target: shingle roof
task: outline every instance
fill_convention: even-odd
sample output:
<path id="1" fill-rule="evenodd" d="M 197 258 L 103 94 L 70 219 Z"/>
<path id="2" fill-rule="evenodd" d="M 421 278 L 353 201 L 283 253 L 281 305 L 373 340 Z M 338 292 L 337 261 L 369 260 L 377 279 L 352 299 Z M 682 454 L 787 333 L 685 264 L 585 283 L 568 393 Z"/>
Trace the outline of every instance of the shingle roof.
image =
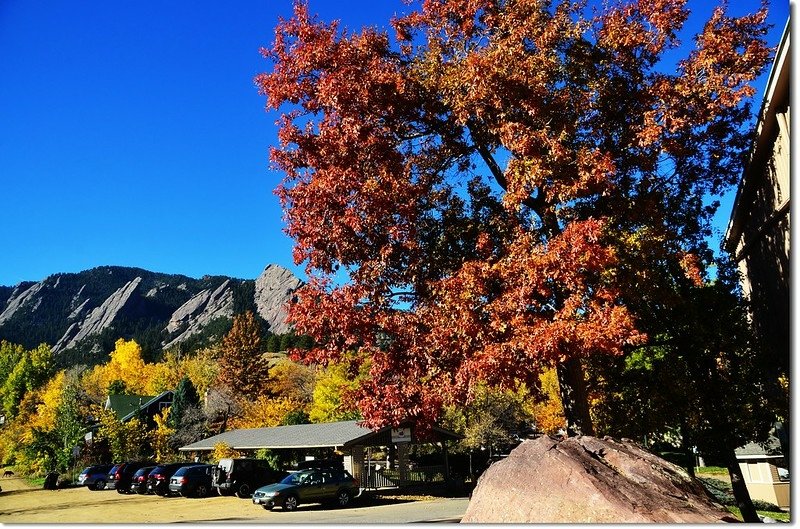
<path id="1" fill-rule="evenodd" d="M 305 424 L 264 428 L 231 430 L 179 448 L 182 451 L 198 451 L 213 450 L 215 444 L 223 443 L 236 450 L 252 450 L 256 449 L 344 447 L 359 444 L 387 444 L 391 443 L 390 426 L 377 431 L 358 425 L 358 421 L 342 421 L 329 423 Z M 433 430 L 438 437 L 446 439 L 459 439 L 460 435 L 435 426 Z"/>
<path id="2" fill-rule="evenodd" d="M 735 453 L 737 457 L 751 457 L 755 456 L 772 457 L 782 457 L 780 442 L 776 437 L 770 436 L 767 441 L 766 445 L 762 445 L 752 442 L 747 444 L 742 447 L 736 449 Z"/>
<path id="3" fill-rule="evenodd" d="M 292 425 L 267 428 L 241 429 L 228 431 L 180 448 L 181 451 L 212 450 L 217 443 L 224 443 L 234 449 L 285 448 L 309 448 L 343 446 L 348 442 L 372 433 L 370 429 L 359 426 L 356 421 L 344 421 L 342 422 Z"/>

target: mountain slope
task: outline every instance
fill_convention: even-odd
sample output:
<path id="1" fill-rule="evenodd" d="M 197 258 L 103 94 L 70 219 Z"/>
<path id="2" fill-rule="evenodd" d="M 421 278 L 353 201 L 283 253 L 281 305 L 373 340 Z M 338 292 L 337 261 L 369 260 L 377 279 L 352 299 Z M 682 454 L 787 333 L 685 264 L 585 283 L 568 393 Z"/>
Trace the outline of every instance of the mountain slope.
<path id="1" fill-rule="evenodd" d="M 93 358 L 108 352 L 116 339 L 120 337 L 137 339 L 150 357 L 159 356 L 162 350 L 185 342 L 210 329 L 224 328 L 220 321 L 229 320 L 235 315 L 250 309 L 262 317 L 269 331 L 277 334 L 288 332 L 283 307 L 302 282 L 288 270 L 276 265 L 268 265 L 257 280 L 245 280 L 219 276 L 205 276 L 200 279 L 153 272 L 137 268 L 104 266 L 74 274 L 55 274 L 39 282 L 24 282 L 14 287 L 0 287 L 0 338 L 32 348 L 43 342 L 51 345 L 60 363 L 69 365 L 78 362 L 92 363 Z"/>

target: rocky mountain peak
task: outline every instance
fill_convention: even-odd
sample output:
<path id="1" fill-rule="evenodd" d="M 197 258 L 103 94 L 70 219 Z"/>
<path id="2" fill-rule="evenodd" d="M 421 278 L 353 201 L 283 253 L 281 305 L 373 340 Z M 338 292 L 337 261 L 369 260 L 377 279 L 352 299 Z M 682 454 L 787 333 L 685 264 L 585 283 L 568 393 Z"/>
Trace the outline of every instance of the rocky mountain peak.
<path id="1" fill-rule="evenodd" d="M 287 269 L 278 265 L 267 265 L 261 274 L 255 281 L 255 303 L 258 314 L 269 323 L 271 332 L 278 334 L 289 332 L 289 325 L 285 322 L 286 316 L 285 303 L 291 299 L 293 293 L 304 283 Z"/>

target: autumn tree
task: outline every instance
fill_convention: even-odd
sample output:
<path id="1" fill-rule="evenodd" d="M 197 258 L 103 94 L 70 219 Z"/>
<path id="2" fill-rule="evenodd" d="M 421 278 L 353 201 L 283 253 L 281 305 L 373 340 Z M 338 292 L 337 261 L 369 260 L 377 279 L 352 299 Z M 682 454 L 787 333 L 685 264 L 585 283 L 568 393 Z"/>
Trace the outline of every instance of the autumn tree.
<path id="1" fill-rule="evenodd" d="M 20 402 L 27 392 L 31 392 L 46 383 L 53 373 L 52 351 L 48 345 L 43 344 L 32 350 L 26 350 L 20 347 L 16 347 L 6 341 L 0 344 L 0 352 L 4 355 L 0 366 L 6 374 L 0 386 L 0 397 L 3 409 L 7 419 L 16 415 Z"/>
<path id="2" fill-rule="evenodd" d="M 526 404 L 528 392 L 523 387 L 512 390 L 497 390 L 478 384 L 475 388 L 476 393 L 467 407 L 452 407 L 447 409 L 443 423 L 448 427 L 460 433 L 465 437 L 460 443 L 469 449 L 488 449 L 490 457 L 494 450 L 515 446 L 521 437 L 531 429 L 533 422 L 533 415 Z"/>
<path id="3" fill-rule="evenodd" d="M 295 401 L 285 398 L 275 398 L 264 395 L 253 401 L 242 403 L 242 409 L 239 414 L 230 420 L 229 427 L 233 429 L 238 429 L 272 427 L 283 425 L 287 416 L 291 413 L 302 409 L 303 405 Z"/>
<path id="4" fill-rule="evenodd" d="M 314 368 L 303 364 L 292 361 L 287 358 L 278 362 L 270 369 L 268 383 L 268 389 L 271 395 L 286 398 L 304 404 L 309 404 L 313 399 L 313 395 L 316 375 Z"/>
<path id="5" fill-rule="evenodd" d="M 342 363 L 330 365 L 325 369 L 320 370 L 317 375 L 313 391 L 313 399 L 309 411 L 309 420 L 313 423 L 331 422 L 360 419 L 361 417 L 353 397 L 354 392 L 364 378 L 364 374 L 354 373 L 348 369 L 348 363 Z"/>
<path id="6" fill-rule="evenodd" d="M 168 375 L 164 365 L 145 362 L 140 345 L 133 340 L 118 339 L 115 343 L 115 349 L 109 353 L 108 363 L 96 366 L 84 374 L 81 383 L 90 397 L 97 403 L 103 402 L 110 392 L 122 392 L 135 395 L 152 395 L 160 393 L 169 386 Z"/>
<path id="7" fill-rule="evenodd" d="M 147 433 L 150 447 L 152 448 L 154 460 L 158 463 L 166 463 L 174 459 L 176 454 L 170 441 L 176 430 L 170 423 L 172 407 L 167 407 L 160 413 L 154 416 L 155 427 Z"/>
<path id="8" fill-rule="evenodd" d="M 265 386 L 269 371 L 269 365 L 263 357 L 261 343 L 262 330 L 252 311 L 235 316 L 233 322 L 231 330 L 224 336 L 222 344 L 222 355 L 219 361 L 218 381 L 243 397 L 249 399 L 256 399 L 265 392 Z"/>
<path id="9" fill-rule="evenodd" d="M 762 71 L 771 53 L 764 42 L 766 10 L 734 19 L 723 6 L 715 9 L 684 56 L 677 37 L 690 14 L 684 0 L 647 0 L 613 3 L 590 13 L 580 2 L 542 0 L 431 0 L 412 4 L 410 13 L 392 20 L 396 41 L 374 28 L 352 33 L 313 17 L 304 3 L 296 3 L 292 18 L 279 22 L 273 44 L 263 51 L 272 68 L 255 79 L 268 109 L 279 111 L 279 144 L 270 151 L 273 164 L 286 175 L 277 192 L 284 208 L 297 264 L 305 263 L 309 282 L 298 291 L 288 317 L 297 333 L 311 335 L 317 347 L 305 359 L 325 363 L 358 349 L 370 363 L 370 375 L 358 387 L 359 406 L 368 426 L 377 427 L 415 418 L 422 427 L 437 419 L 444 403 L 466 402 L 477 384 L 511 388 L 520 381 L 533 388 L 542 369 L 555 367 L 569 434 L 592 432 L 581 360 L 593 355 L 618 356 L 652 336 L 640 325 L 644 304 L 632 304 L 634 295 L 658 300 L 669 279 L 653 278 L 664 266 L 689 277 L 709 263 L 707 236 L 715 204 L 706 198 L 725 192 L 737 180 L 749 130 L 751 83 Z"/>
<path id="10" fill-rule="evenodd" d="M 126 422 L 120 421 L 112 411 L 98 408 L 94 411 L 99 419 L 99 426 L 96 437 L 108 445 L 114 461 L 121 461 L 137 459 L 143 456 L 147 450 L 147 433 L 141 421 L 135 417 Z"/>

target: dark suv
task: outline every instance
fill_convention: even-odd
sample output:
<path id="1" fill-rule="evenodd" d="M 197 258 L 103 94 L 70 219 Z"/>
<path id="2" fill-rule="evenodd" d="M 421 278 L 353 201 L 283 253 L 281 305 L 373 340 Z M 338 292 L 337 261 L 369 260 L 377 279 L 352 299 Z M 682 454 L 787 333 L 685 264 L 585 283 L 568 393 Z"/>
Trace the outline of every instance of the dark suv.
<path id="1" fill-rule="evenodd" d="M 266 460 L 239 458 L 234 459 L 226 458 L 221 459 L 213 471 L 213 480 L 212 484 L 220 495 L 226 495 L 234 493 L 241 498 L 249 497 L 256 488 L 279 481 L 288 474 L 282 471 L 277 471 L 271 468 Z"/>
<path id="2" fill-rule="evenodd" d="M 177 493 L 185 497 L 206 497 L 211 491 L 212 474 L 214 465 L 204 464 L 197 464 L 178 469 L 169 480 L 169 491 L 172 493 Z"/>
<path id="3" fill-rule="evenodd" d="M 141 468 L 153 464 L 152 462 L 142 461 L 130 461 L 116 465 L 109 471 L 106 489 L 115 488 L 119 494 L 125 494 L 131 492 L 131 482 L 134 473 Z"/>
<path id="4" fill-rule="evenodd" d="M 180 463 L 173 463 L 156 466 L 149 474 L 147 481 L 147 487 L 148 491 L 160 496 L 166 496 L 170 493 L 169 484 L 169 480 L 178 469 L 184 467 L 193 465 L 193 463 L 184 462 Z"/>
<path id="5" fill-rule="evenodd" d="M 148 494 L 147 483 L 149 474 L 156 466 L 147 466 L 141 468 L 134 473 L 132 477 L 130 489 L 131 491 L 141 495 Z"/>

